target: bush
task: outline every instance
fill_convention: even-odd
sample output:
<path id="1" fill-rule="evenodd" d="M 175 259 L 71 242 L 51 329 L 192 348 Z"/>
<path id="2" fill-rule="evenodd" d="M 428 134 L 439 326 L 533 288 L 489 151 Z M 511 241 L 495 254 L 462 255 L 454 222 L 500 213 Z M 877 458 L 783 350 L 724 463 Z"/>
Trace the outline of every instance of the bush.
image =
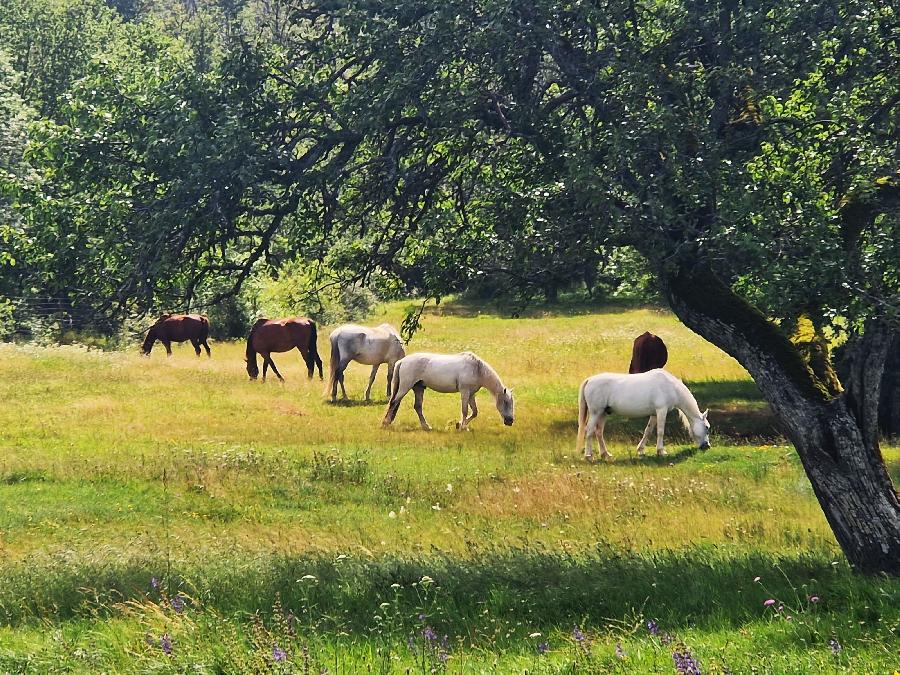
<path id="1" fill-rule="evenodd" d="M 370 315 L 378 299 L 369 289 L 354 285 L 346 285 L 335 272 L 325 265 L 297 259 L 288 263 L 278 271 L 277 275 L 262 280 L 259 285 L 258 304 L 263 315 L 272 318 L 297 315 L 307 316 L 322 324 L 332 324 L 337 322 L 362 320 Z"/>

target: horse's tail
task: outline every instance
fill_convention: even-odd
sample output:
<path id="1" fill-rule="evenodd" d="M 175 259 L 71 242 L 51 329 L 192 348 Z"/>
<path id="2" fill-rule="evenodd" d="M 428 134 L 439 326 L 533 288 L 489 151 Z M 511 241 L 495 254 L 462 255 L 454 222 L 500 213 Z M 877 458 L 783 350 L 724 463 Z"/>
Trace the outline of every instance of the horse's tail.
<path id="1" fill-rule="evenodd" d="M 340 357 L 339 335 L 332 335 L 330 338 L 331 345 L 329 371 L 329 380 L 324 391 L 325 395 L 330 395 L 330 392 L 334 391 Z"/>
<path id="2" fill-rule="evenodd" d="M 400 369 L 403 363 L 402 359 L 395 363 L 391 384 L 391 392 L 389 400 L 389 406 L 394 404 L 394 401 L 397 395 L 400 385 Z"/>
<path id="3" fill-rule="evenodd" d="M 198 338 L 201 342 L 207 340 L 209 335 L 209 318 L 205 315 L 200 315 L 200 328 Z"/>
<path id="4" fill-rule="evenodd" d="M 314 366 L 318 367 L 320 379 L 323 379 L 323 366 L 322 361 L 317 350 L 317 327 L 315 322 L 309 319 L 310 327 L 310 333 L 308 345 L 308 357 L 307 364 L 311 377 Z"/>
<path id="5" fill-rule="evenodd" d="M 247 339 L 246 354 L 246 367 L 249 377 L 254 380 L 259 376 L 259 371 L 257 363 L 257 353 L 253 346 L 253 342 L 254 334 L 260 325 L 265 322 L 265 319 L 259 319 L 251 329 Z"/>
<path id="6" fill-rule="evenodd" d="M 586 432 L 586 426 L 588 414 L 588 407 L 585 395 L 585 390 L 587 379 L 581 385 L 579 391 L 579 401 L 578 406 L 579 410 L 578 417 L 578 432 L 576 446 L 576 455 L 581 452 L 584 445 Z"/>

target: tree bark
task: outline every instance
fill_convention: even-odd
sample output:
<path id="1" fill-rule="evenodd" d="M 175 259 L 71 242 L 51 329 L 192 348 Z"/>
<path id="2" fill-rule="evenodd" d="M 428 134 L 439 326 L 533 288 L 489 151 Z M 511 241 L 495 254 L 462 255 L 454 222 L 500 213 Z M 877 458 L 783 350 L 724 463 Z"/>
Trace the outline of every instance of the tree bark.
<path id="1" fill-rule="evenodd" d="M 852 565 L 861 572 L 900 575 L 900 502 L 882 459 L 875 430 L 879 386 L 887 349 L 878 327 L 867 339 L 863 336 L 857 383 L 851 383 L 846 392 L 835 395 L 817 381 L 789 340 L 772 323 L 724 284 L 708 267 L 702 266 L 662 271 L 659 280 L 674 312 L 687 326 L 737 359 L 751 374 L 794 444 L 817 498 L 841 548 Z"/>

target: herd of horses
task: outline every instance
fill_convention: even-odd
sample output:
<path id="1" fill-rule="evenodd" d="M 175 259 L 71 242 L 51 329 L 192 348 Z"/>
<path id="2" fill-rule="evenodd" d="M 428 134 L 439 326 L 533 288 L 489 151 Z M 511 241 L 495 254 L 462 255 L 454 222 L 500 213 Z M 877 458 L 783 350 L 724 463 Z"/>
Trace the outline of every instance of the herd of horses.
<path id="1" fill-rule="evenodd" d="M 344 383 L 344 372 L 352 360 L 372 367 L 364 398 L 368 401 L 380 366 L 387 363 L 387 387 L 388 407 L 382 422 L 386 428 L 393 422 L 402 400 L 412 390 L 414 394 L 414 409 L 424 430 L 431 430 L 421 408 L 426 389 L 444 393 L 459 392 L 461 399 L 461 417 L 456 429 L 465 430 L 478 413 L 475 394 L 483 388 L 491 393 L 504 424 L 511 427 L 515 416 L 514 396 L 491 366 L 473 353 L 441 354 L 422 352 L 407 355 L 400 335 L 389 323 L 374 327 L 345 324 L 335 329 L 329 336 L 331 347 L 327 391 L 333 404 L 336 400 L 339 386 L 344 400 L 348 399 Z M 615 414 L 630 418 L 649 417 L 648 422 L 637 449 L 641 457 L 654 427 L 657 433 L 656 446 L 658 456 L 666 455 L 663 442 L 667 413 L 674 409 L 700 449 L 709 448 L 708 410 L 702 413 L 693 395 L 681 381 L 663 368 L 669 358 L 666 346 L 658 336 L 646 332 L 635 339 L 628 374 L 602 373 L 585 379 L 579 388 L 577 453 L 583 446 L 586 460 L 593 461 L 593 438 L 598 441 L 602 459 L 611 459 L 603 434 L 606 416 Z M 309 378 L 313 378 L 317 368 L 320 379 L 324 379 L 322 362 L 317 349 L 317 329 L 314 321 L 303 316 L 272 320 L 260 318 L 251 328 L 246 344 L 246 370 L 251 379 L 259 378 L 258 355 L 263 359 L 262 378 L 264 382 L 269 368 L 283 381 L 271 355 L 298 349 L 306 365 Z M 149 330 L 142 346 L 142 354 L 149 355 L 155 342 L 160 340 L 171 357 L 171 343 L 190 341 L 199 357 L 202 345 L 210 357 L 208 317 L 196 314 L 163 314 Z"/>

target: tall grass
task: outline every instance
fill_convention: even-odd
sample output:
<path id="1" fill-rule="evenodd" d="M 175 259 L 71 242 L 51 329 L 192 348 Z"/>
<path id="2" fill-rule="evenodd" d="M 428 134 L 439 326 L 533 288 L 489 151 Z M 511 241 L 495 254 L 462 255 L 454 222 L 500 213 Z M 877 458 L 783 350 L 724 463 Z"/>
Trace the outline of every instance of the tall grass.
<path id="1" fill-rule="evenodd" d="M 190 347 L 176 348 L 174 356 L 92 352 L 77 348 L 0 347 L 0 438 L 0 621 L 0 671 L 220 671 L 430 672 L 673 671 L 677 639 L 712 672 L 885 671 L 895 665 L 892 647 L 899 617 L 896 581 L 855 578 L 847 569 L 794 453 L 780 436 L 758 390 L 737 363 L 683 328 L 668 314 L 649 309 L 508 319 L 453 305 L 428 315 L 410 350 L 475 351 L 493 365 L 517 396 L 517 423 L 505 428 L 485 393 L 472 433 L 455 432 L 459 397 L 426 393 L 425 410 L 436 431 L 422 432 L 407 401 L 392 429 L 382 431 L 383 373 L 372 406 L 360 403 L 369 368 L 353 364 L 346 379 L 352 405 L 328 405 L 319 381 L 308 382 L 298 353 L 275 355 L 287 384 L 249 382 L 240 343 L 214 343 L 212 360 L 195 358 Z M 662 335 L 670 350 L 669 369 L 686 380 L 703 407 L 711 407 L 714 449 L 698 454 L 677 424 L 669 424 L 669 458 L 638 461 L 633 455 L 644 421 L 612 420 L 606 431 L 616 462 L 590 466 L 574 454 L 576 388 L 590 373 L 627 368 L 632 338 L 646 329 Z M 393 304 L 372 320 L 398 323 L 404 307 Z M 651 619 L 675 640 L 666 644 L 646 630 Z M 889 447 L 884 452 L 896 477 L 900 453 Z M 786 606 L 781 613 L 762 605 L 769 596 Z M 168 633 L 172 654 L 162 648 Z"/>

